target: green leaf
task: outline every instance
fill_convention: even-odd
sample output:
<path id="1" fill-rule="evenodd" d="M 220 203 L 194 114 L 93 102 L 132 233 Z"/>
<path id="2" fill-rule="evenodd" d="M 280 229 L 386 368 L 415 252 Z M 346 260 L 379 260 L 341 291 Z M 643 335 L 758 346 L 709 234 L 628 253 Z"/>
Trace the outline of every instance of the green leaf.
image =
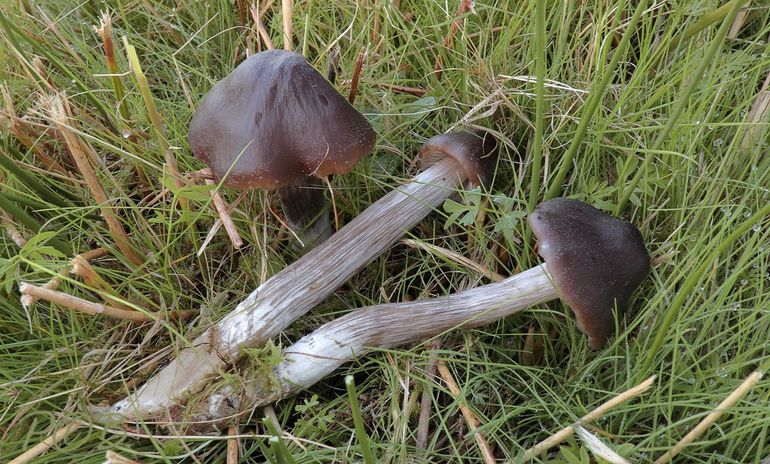
<path id="1" fill-rule="evenodd" d="M 47 259 L 42 255 L 47 255 L 51 257 L 61 258 L 65 256 L 63 252 L 51 246 L 43 244 L 51 240 L 54 240 L 57 233 L 53 231 L 42 231 L 31 237 L 20 251 L 19 255 L 27 258 L 33 261 L 44 261 Z"/>
<path id="2" fill-rule="evenodd" d="M 466 213 L 459 222 L 462 225 L 466 225 L 464 226 L 470 225 L 474 223 L 477 216 L 477 214 L 475 211 L 471 210 Z"/>
<path id="3" fill-rule="evenodd" d="M 493 197 L 493 202 L 501 206 L 505 211 L 509 211 L 513 209 L 514 203 L 514 199 L 504 195 L 498 194 Z"/>
<path id="4" fill-rule="evenodd" d="M 447 213 L 463 212 L 467 211 L 468 207 L 453 200 L 448 199 L 443 203 L 443 208 Z"/>
<path id="5" fill-rule="evenodd" d="M 570 464 L 585 464 L 590 461 L 583 461 L 579 455 L 569 448 L 564 447 L 559 451 L 564 459 L 564 461 Z"/>
<path id="6" fill-rule="evenodd" d="M 421 119 L 429 112 L 437 106 L 437 99 L 432 96 L 426 96 L 404 105 L 400 112 L 404 116 L 407 121 L 417 121 Z"/>

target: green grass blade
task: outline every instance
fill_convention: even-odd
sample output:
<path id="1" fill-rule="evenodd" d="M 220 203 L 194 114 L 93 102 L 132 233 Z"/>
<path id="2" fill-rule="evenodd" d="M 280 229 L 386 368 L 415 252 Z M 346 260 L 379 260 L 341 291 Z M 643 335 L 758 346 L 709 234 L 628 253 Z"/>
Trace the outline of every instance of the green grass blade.
<path id="1" fill-rule="evenodd" d="M 360 408 L 358 397 L 353 376 L 349 375 L 345 377 L 345 382 L 354 423 L 356 438 L 364 460 L 365 464 L 375 464 L 378 462 L 375 458 L 370 445 L 369 437 L 365 430 Z"/>
<path id="2" fill-rule="evenodd" d="M 0 208 L 10 215 L 17 221 L 36 233 L 42 229 L 42 225 L 39 223 L 30 215 L 9 200 L 0 192 Z M 68 255 L 72 255 L 72 250 L 70 246 L 56 237 L 49 239 L 50 244 L 58 250 Z"/>
<path id="3" fill-rule="evenodd" d="M 624 55 L 630 41 L 635 34 L 637 25 L 642 13 L 646 8 L 647 1 L 640 1 L 637 6 L 628 24 L 621 40 L 603 73 L 601 80 L 595 82 L 590 91 L 590 98 L 580 115 L 580 121 L 568 149 L 562 157 L 559 169 L 552 180 L 546 199 L 554 198 L 560 195 L 562 191 L 562 185 L 571 166 L 574 157 L 582 142 L 589 125 L 604 96 L 605 90 L 614 76 L 618 64 Z"/>
<path id="4" fill-rule="evenodd" d="M 701 82 L 701 78 L 708 66 L 712 65 L 715 58 L 723 46 L 725 38 L 743 2 L 739 1 L 733 3 L 721 26 L 695 71 L 692 74 L 687 86 L 680 96 L 677 103 L 673 105 L 673 111 L 668 117 L 662 130 L 658 134 L 652 146 L 651 151 L 646 154 L 642 166 L 638 167 L 631 181 L 622 189 L 622 193 L 615 209 L 615 215 L 619 214 L 623 210 L 640 181 L 642 177 L 647 172 L 646 168 L 652 160 L 653 152 L 659 150 L 667 139 L 670 132 L 687 106 L 687 103 Z M 618 185 L 623 184 L 619 178 Z"/>
<path id="5" fill-rule="evenodd" d="M 542 169 L 544 120 L 544 89 L 546 57 L 545 1 L 535 0 L 536 7 L 535 24 L 535 39 L 534 44 L 536 69 L 535 73 L 536 79 L 536 108 L 534 137 L 532 147 L 532 162 L 528 208 L 531 213 L 539 201 L 540 179 Z"/>
<path id="6" fill-rule="evenodd" d="M 664 341 L 669 329 L 679 314 L 685 302 L 697 284 L 704 276 L 707 270 L 719 256 L 737 241 L 740 237 L 759 223 L 770 213 L 770 202 L 752 215 L 721 242 L 710 246 L 713 250 L 701 263 L 694 272 L 691 272 L 676 294 L 657 328 L 655 337 L 643 361 L 637 371 L 637 377 L 642 378 L 648 373 Z"/>

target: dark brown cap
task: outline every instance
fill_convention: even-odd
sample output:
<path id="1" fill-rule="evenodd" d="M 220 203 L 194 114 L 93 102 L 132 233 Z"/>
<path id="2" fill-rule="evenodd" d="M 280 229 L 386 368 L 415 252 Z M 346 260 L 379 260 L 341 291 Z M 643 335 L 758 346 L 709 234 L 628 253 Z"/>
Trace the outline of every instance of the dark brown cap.
<path id="1" fill-rule="evenodd" d="M 460 131 L 443 134 L 430 138 L 422 147 L 420 154 L 420 162 L 423 169 L 432 165 L 447 156 L 456 160 L 464 169 L 471 184 L 476 185 L 483 184 L 489 180 L 495 168 L 498 156 L 496 139 L 490 133 L 478 130 L 472 131 Z"/>
<path id="2" fill-rule="evenodd" d="M 625 221 L 608 215 L 593 207 L 580 201 L 563 198 L 555 198 L 539 204 L 527 219 L 538 241 L 539 253 L 545 260 L 550 274 L 561 297 L 574 311 L 578 326 L 589 338 L 589 346 L 599 349 L 613 333 L 615 326 L 613 311 L 616 307 L 621 315 L 625 310 L 629 297 L 649 272 L 650 260 L 641 235 L 637 228 Z"/>
<path id="3" fill-rule="evenodd" d="M 348 173 L 360 158 L 372 150 L 377 136 L 366 118 L 352 107 L 301 55 L 290 51 L 272 50 L 255 54 L 239 65 L 233 72 L 213 86 L 199 104 L 190 125 L 188 140 L 194 154 L 209 165 L 215 177 L 220 180 L 227 175 L 226 185 L 245 189 L 250 188 L 273 189 L 288 185 L 299 176 L 323 176 Z"/>

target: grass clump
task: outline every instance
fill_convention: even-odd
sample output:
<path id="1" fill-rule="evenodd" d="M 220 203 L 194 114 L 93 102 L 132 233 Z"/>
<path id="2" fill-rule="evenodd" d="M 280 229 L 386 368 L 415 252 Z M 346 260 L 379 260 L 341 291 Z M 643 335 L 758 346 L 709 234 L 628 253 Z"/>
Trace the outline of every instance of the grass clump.
<path id="1" fill-rule="evenodd" d="M 561 193 L 623 216 L 639 227 L 655 260 L 654 272 L 637 293 L 616 337 L 602 351 L 589 351 L 568 310 L 558 301 L 479 329 L 453 332 L 442 337 L 438 357 L 461 387 L 458 400 L 426 373 L 430 353 L 421 346 L 382 351 L 361 359 L 302 394 L 276 404 L 276 430 L 265 430 L 255 417 L 240 428 L 240 453 L 247 461 L 318 462 L 354 460 L 364 452 L 353 436 L 366 436 L 377 459 L 390 462 L 484 462 L 459 410 L 461 403 L 472 411 L 497 460 L 514 460 L 529 447 L 585 415 L 590 409 L 655 373 L 657 383 L 642 397 L 619 406 L 585 428 L 631 462 L 654 460 L 666 452 L 756 370 L 770 366 L 770 158 L 767 154 L 770 89 L 770 9 L 760 2 L 588 2 L 479 2 L 456 18 L 457 4 L 438 2 L 293 2 L 294 45 L 319 71 L 338 50 L 337 89 L 347 96 L 356 60 L 367 49 L 355 103 L 379 132 L 377 149 L 348 176 L 331 179 L 340 221 L 344 224 L 416 171 L 415 153 L 427 138 L 458 126 L 483 126 L 500 137 L 502 154 L 491 190 L 472 192 L 430 216 L 408 236 L 450 250 L 506 276 L 539 262 L 522 214 L 544 198 Z M 195 437 L 147 427 L 127 431 L 90 425 L 88 405 L 106 405 L 123 397 L 261 283 L 296 258 L 293 239 L 273 213 L 277 201 L 270 193 L 222 191 L 245 246 L 235 251 L 223 231 L 209 234 L 219 217 L 211 206 L 211 186 L 195 185 L 186 177 L 203 167 L 186 147 L 187 127 L 196 103 L 208 89 L 263 44 L 245 1 L 176 1 L 8 2 L 0 7 L 0 83 L 3 97 L 0 120 L 0 457 L 11 459 L 75 420 L 84 423 L 35 462 L 102 462 L 107 450 L 141 461 L 225 462 L 228 436 Z M 275 346 L 284 345 L 350 309 L 375 303 L 439 296 L 486 282 L 483 273 L 431 253 L 429 248 L 399 244 L 371 263 L 331 297 L 284 333 Z M 765 377 L 715 425 L 678 454 L 680 462 L 760 462 L 770 454 L 769 382 Z M 21 280 L 41 285 L 57 277 L 60 291 L 94 302 L 105 301 L 147 311 L 197 309 L 197 320 L 134 324 L 78 314 L 44 302 L 22 307 L 17 289 Z M 90 263 L 104 287 L 94 286 L 70 271 L 72 257 L 102 246 L 108 252 Z M 275 44 L 283 44 L 280 2 L 265 2 L 256 9 Z M 576 438 L 541 458 L 587 463 L 588 444 Z M 420 395 L 429 389 L 431 402 L 427 447 L 416 448 Z M 62 98 L 66 117 L 53 120 L 46 103 L 53 94 Z M 114 60 L 107 60 L 104 35 L 104 11 L 109 12 Z M 355 379 L 356 419 L 351 409 L 344 373 Z M 94 170 L 86 180 L 77 167 L 76 154 Z M 266 351 L 256 358 L 270 367 L 276 353 Z M 107 200 L 93 196 L 97 184 Z M 444 41 L 456 23 L 449 48 Z"/>

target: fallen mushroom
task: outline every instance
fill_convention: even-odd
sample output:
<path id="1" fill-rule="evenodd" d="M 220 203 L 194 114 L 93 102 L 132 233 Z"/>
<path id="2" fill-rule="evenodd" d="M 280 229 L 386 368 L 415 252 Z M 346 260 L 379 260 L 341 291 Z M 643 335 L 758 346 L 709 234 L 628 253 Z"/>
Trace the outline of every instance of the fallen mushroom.
<path id="1" fill-rule="evenodd" d="M 188 137 L 192 152 L 207 164 L 218 182 L 224 179 L 224 185 L 241 189 L 260 189 L 277 190 L 289 226 L 294 229 L 305 246 L 309 247 L 326 239 L 332 232 L 321 178 L 334 174 L 347 174 L 361 158 L 372 150 L 377 136 L 366 118 L 356 110 L 299 54 L 282 50 L 270 50 L 252 55 L 227 76 L 212 87 L 199 103 L 190 125 Z"/>
<path id="2" fill-rule="evenodd" d="M 455 328 L 471 328 L 485 325 L 534 305 L 560 298 L 572 308 L 580 330 L 585 333 L 592 348 L 601 348 L 615 330 L 614 311 L 624 312 L 630 296 L 649 272 L 649 257 L 639 231 L 630 223 L 610 216 L 580 201 L 562 198 L 542 202 L 530 215 L 528 221 L 539 242 L 539 252 L 546 262 L 500 282 L 441 297 L 419 301 L 379 305 L 361 308 L 326 324 L 285 349 L 273 377 L 249 380 L 242 391 L 227 387 L 210 396 L 203 405 L 205 412 L 194 416 L 195 420 L 215 423 L 257 406 L 268 404 L 311 386 L 343 364 L 375 348 L 387 348 L 421 341 Z"/>
<path id="3" fill-rule="evenodd" d="M 229 314 L 190 343 L 173 361 L 130 396 L 113 405 L 112 410 L 131 420 L 157 414 L 164 416 L 190 394 L 198 391 L 213 377 L 223 372 L 242 356 L 244 348 L 260 346 L 319 303 L 368 263 L 389 247 L 466 182 L 475 185 L 487 178 L 493 170 L 497 159 L 497 143 L 490 134 L 479 132 L 456 132 L 433 137 L 423 145 L 420 154 L 423 171 L 410 182 L 389 193 L 373 204 L 327 240 L 275 275 L 254 291 Z"/>

